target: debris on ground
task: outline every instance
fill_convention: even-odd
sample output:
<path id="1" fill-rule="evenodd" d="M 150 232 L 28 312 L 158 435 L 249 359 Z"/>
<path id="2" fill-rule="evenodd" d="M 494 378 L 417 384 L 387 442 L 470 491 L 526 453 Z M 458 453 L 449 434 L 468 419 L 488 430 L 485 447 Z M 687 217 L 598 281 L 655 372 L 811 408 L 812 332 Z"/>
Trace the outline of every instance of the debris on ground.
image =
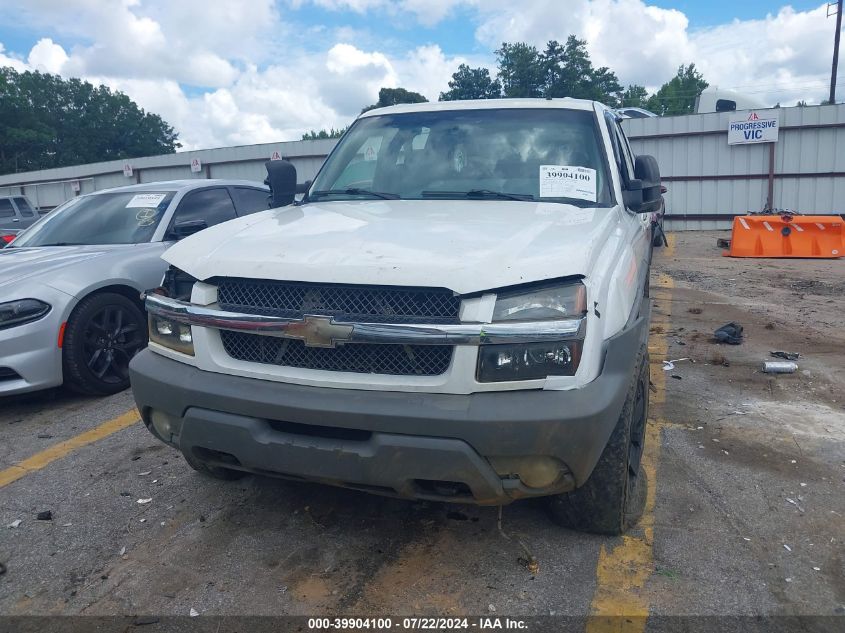
<path id="1" fill-rule="evenodd" d="M 130 497 L 131 495 L 131 493 L 127 491 L 122 491 L 120 494 L 120 496 L 125 497 Z"/>
<path id="2" fill-rule="evenodd" d="M 726 367 L 730 367 L 730 363 L 726 357 L 720 353 L 716 352 L 711 355 L 710 360 L 711 365 L 717 365 Z"/>
<path id="3" fill-rule="evenodd" d="M 770 355 L 774 357 L 789 361 L 795 361 L 800 357 L 800 353 L 781 351 L 771 351 Z"/>
<path id="4" fill-rule="evenodd" d="M 787 551 L 792 552 L 792 548 L 788 545 L 787 544 L 783 544 L 783 546 Z"/>
<path id="5" fill-rule="evenodd" d="M 150 475 L 152 471 L 146 471 L 138 473 L 138 476 L 145 476 Z"/>
<path id="6" fill-rule="evenodd" d="M 801 513 L 805 512 L 804 508 L 796 501 L 793 499 L 786 497 L 788 498 L 785 498 L 787 502 L 795 506 Z"/>
<path id="7" fill-rule="evenodd" d="M 50 434 L 46 433 L 41 433 L 37 435 L 38 440 L 39 439 L 51 439 L 54 437 Z"/>
<path id="8" fill-rule="evenodd" d="M 722 326 L 714 331 L 714 337 L 718 342 L 734 345 L 738 345 L 742 343 L 743 335 L 743 326 L 735 322 L 731 322 Z"/>
<path id="9" fill-rule="evenodd" d="M 682 376 L 681 376 L 677 374 L 673 374 L 672 373 L 671 378 L 679 380 L 682 380 Z"/>
<path id="10" fill-rule="evenodd" d="M 492 603 L 488 605 L 488 610 L 492 613 L 496 612 L 496 608 L 495 607 Z"/>
<path id="11" fill-rule="evenodd" d="M 152 498 L 140 498 L 142 499 L 138 499 L 136 503 L 142 505 L 149 504 L 152 500 Z"/>
<path id="12" fill-rule="evenodd" d="M 36 515 L 36 519 L 40 521 L 52 521 L 52 512 L 49 510 L 40 512 Z"/>
<path id="13" fill-rule="evenodd" d="M 691 361 L 691 358 L 679 358 L 681 359 L 667 360 L 663 360 L 663 371 L 670 371 L 674 369 L 676 363 L 683 361 Z"/>
<path id="14" fill-rule="evenodd" d="M 189 616 L 191 617 L 195 617 L 199 616 L 199 612 L 197 611 L 193 608 L 191 608 L 189 612 Z"/>
<path id="15" fill-rule="evenodd" d="M 776 374 L 790 374 L 798 370 L 798 366 L 795 362 L 787 361 L 764 361 L 762 368 L 763 373 Z"/>
<path id="16" fill-rule="evenodd" d="M 120 549 L 119 554 L 119 556 L 123 557 L 126 553 L 126 547 L 124 546 Z"/>
<path id="17" fill-rule="evenodd" d="M 21 525 L 22 521 L 21 519 L 17 519 L 12 522 L 12 523 L 8 524 L 7 528 L 12 529 L 17 528 Z"/>
<path id="18" fill-rule="evenodd" d="M 695 307 L 687 309 L 689 310 L 686 311 L 691 314 L 702 314 L 703 310 L 702 308 Z"/>
<path id="19" fill-rule="evenodd" d="M 6 573 L 7 569 L 5 564 L 1 562 L 0 563 L 0 576 L 4 575 Z"/>

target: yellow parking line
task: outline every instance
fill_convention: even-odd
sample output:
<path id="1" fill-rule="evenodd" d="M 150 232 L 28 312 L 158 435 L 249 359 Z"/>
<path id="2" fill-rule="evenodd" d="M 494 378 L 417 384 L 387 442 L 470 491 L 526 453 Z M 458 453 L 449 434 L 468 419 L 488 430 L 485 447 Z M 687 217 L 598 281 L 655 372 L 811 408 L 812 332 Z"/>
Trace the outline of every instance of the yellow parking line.
<path id="1" fill-rule="evenodd" d="M 668 424 L 663 419 L 651 417 L 647 425 L 645 446 L 641 464 L 648 481 L 647 495 L 644 512 L 638 526 L 629 534 L 622 536 L 622 542 L 614 547 L 601 546 L 596 573 L 596 588 L 591 605 L 591 613 L 594 617 L 589 620 L 586 628 L 588 633 L 640 633 L 645 630 L 649 609 L 649 600 L 643 589 L 653 570 L 654 515 L 657 481 L 657 468 L 661 446 L 661 429 Z M 667 357 L 668 344 L 666 334 L 670 320 L 667 312 L 671 309 L 673 281 L 668 275 L 661 274 L 657 284 L 651 287 L 651 296 L 658 301 L 666 314 L 655 315 L 652 319 L 652 328 L 658 330 L 650 335 L 649 348 L 651 367 L 651 381 L 655 389 L 650 398 L 650 404 L 660 407 L 666 400 L 666 373 L 662 369 L 662 359 Z M 669 245 L 662 254 L 665 258 L 674 254 L 675 236 L 669 236 Z"/>
<path id="2" fill-rule="evenodd" d="M 52 446 L 10 467 L 0 471 L 0 489 L 20 479 L 30 473 L 42 469 L 51 463 L 66 456 L 77 449 L 107 437 L 138 422 L 140 418 L 137 410 L 132 410 L 106 422 L 88 431 Z"/>

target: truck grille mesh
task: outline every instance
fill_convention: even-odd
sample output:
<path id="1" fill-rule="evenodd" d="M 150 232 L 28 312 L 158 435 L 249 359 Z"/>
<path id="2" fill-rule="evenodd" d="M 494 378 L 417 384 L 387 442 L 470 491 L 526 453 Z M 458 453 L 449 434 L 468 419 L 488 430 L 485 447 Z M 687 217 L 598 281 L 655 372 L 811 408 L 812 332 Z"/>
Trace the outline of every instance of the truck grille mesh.
<path id="1" fill-rule="evenodd" d="M 359 373 L 430 376 L 443 374 L 450 366 L 453 346 L 378 344 L 347 344 L 332 348 L 307 347 L 302 341 L 249 333 L 222 330 L 220 333 L 225 350 L 234 359 L 251 362 L 300 368 Z"/>
<path id="2" fill-rule="evenodd" d="M 218 301 L 221 309 L 294 318 L 301 318 L 307 314 L 333 316 L 336 321 L 351 322 L 355 321 L 385 323 L 457 323 L 459 319 L 460 299 L 446 288 L 399 288 L 383 286 L 360 286 L 227 278 L 218 280 Z"/>

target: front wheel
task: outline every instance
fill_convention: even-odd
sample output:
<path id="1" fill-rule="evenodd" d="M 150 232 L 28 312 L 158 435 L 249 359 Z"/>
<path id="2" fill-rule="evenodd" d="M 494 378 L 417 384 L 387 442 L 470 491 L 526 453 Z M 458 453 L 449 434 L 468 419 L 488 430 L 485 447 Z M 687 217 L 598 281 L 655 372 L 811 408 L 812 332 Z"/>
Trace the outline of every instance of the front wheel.
<path id="1" fill-rule="evenodd" d="M 129 385 L 128 365 L 132 357 L 146 345 L 146 320 L 141 309 L 125 296 L 114 293 L 102 293 L 89 296 L 82 300 L 74 310 L 66 326 L 63 344 L 63 366 L 65 383 L 73 390 L 89 395 L 109 395 L 127 389 Z"/>
<path id="2" fill-rule="evenodd" d="M 640 350 L 623 409 L 609 440 L 596 466 L 588 480 L 580 487 L 569 493 L 549 498 L 549 509 L 553 519 L 564 527 L 601 534 L 617 535 L 623 533 L 639 519 L 644 509 L 647 485 L 641 463 L 645 444 L 649 397 L 649 369 L 648 354 L 644 345 Z"/>

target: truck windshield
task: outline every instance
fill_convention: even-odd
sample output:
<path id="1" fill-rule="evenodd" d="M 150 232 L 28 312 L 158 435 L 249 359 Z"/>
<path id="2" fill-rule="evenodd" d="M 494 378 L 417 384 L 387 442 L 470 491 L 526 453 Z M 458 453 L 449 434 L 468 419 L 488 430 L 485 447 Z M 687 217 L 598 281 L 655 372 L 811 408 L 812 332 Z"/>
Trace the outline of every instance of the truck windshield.
<path id="1" fill-rule="evenodd" d="M 595 114 L 591 111 L 556 109 L 503 109 L 432 111 L 364 117 L 353 125 L 330 156 L 310 189 L 307 200 L 426 199 L 520 200 L 569 203 L 584 206 L 610 206 L 613 202 Z"/>
<path id="2" fill-rule="evenodd" d="M 9 248 L 45 246 L 135 244 L 150 241 L 170 202 L 175 194 L 171 192 L 133 192 L 107 193 L 84 196 L 70 200 L 43 218 L 18 238 Z"/>

